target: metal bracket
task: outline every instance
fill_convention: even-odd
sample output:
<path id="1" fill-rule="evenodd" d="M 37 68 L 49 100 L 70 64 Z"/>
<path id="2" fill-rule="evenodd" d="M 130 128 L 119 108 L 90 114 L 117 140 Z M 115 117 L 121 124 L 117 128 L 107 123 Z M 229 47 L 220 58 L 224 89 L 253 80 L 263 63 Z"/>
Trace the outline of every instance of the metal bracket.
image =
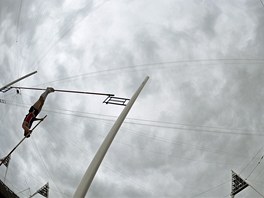
<path id="1" fill-rule="evenodd" d="M 102 102 L 108 104 L 119 105 L 126 106 L 126 103 L 131 99 L 118 97 L 113 96 L 109 96 Z"/>
<path id="2" fill-rule="evenodd" d="M 13 88 L 11 87 L 5 87 L 0 90 L 0 91 L 4 93 L 10 90 L 11 89 Z"/>

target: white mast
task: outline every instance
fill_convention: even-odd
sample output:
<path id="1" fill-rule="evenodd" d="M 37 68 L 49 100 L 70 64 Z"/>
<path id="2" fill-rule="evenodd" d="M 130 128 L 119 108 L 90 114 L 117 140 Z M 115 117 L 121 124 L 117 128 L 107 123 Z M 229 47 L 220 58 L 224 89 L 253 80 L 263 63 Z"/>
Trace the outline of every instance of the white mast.
<path id="1" fill-rule="evenodd" d="M 93 159 L 86 171 L 80 183 L 75 192 L 73 197 L 76 198 L 84 198 L 89 188 L 98 169 L 105 155 L 113 140 L 124 120 L 129 111 L 148 80 L 150 78 L 147 76 L 141 85 L 138 89 L 134 94 L 128 103 L 119 116 L 111 129 L 101 145 Z"/>

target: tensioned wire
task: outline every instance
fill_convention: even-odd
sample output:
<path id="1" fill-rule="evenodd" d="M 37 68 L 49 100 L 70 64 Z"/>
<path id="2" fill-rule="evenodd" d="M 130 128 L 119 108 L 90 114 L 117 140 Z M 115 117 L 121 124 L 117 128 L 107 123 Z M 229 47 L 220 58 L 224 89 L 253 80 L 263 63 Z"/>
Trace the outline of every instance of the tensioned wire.
<path id="1" fill-rule="evenodd" d="M 73 116 L 77 117 L 81 117 L 85 118 L 111 122 L 114 122 L 114 119 L 108 119 L 111 118 L 115 118 L 115 116 L 111 116 L 99 114 L 95 114 L 82 112 L 66 110 L 64 113 L 61 108 L 59 111 L 56 111 L 56 109 L 51 110 L 43 109 L 43 111 L 56 113 L 60 114 Z M 159 137 L 155 137 L 154 140 L 159 141 L 175 144 L 179 144 L 176 142 L 174 142 L 168 139 Z M 156 127 L 158 125 L 150 124 L 138 123 L 134 121 L 134 122 L 125 121 L 125 124 L 130 124 L 148 126 L 152 126 Z M 136 120 L 142 122 L 142 121 L 145 122 L 159 123 L 163 124 L 168 122 L 165 122 L 155 121 L 149 120 L 133 119 L 127 118 L 127 120 Z M 153 139 L 153 137 L 151 137 L 148 135 L 142 133 L 142 131 L 140 132 L 141 133 L 130 130 L 131 132 L 129 133 L 134 133 L 134 134 Z M 164 128 L 180 128 L 178 127 L 171 127 L 171 125 L 176 125 L 179 123 L 169 123 L 170 126 L 163 125 L 159 125 L 159 127 Z M 199 150 L 208 150 L 210 149 L 206 149 L 204 146 L 200 148 L 195 145 L 195 148 Z M 195 127 L 199 127 L 198 130 L 203 131 L 205 127 L 203 126 L 193 126 Z M 182 128 L 180 129 L 187 130 L 197 130 L 197 128 Z M 225 151 L 221 151 L 217 150 L 219 151 L 211 151 L 213 152 L 220 153 L 218 152 L 225 153 Z M 181 126 L 185 126 L 189 127 L 189 125 L 180 124 Z M 212 131 L 210 130 L 211 133 L 214 133 L 213 129 Z M 71 112 L 70 114 L 65 112 Z M 188 144 L 186 143 L 180 143 L 183 144 Z M 190 146 L 189 142 L 188 145 Z M 238 128 L 237 131 L 239 131 Z M 80 114 L 75 114 L 78 113 Z M 217 133 L 219 132 L 218 130 Z"/>
<path id="2" fill-rule="evenodd" d="M 47 43 L 50 43 L 47 48 L 47 49 L 43 51 L 43 53 L 39 55 L 36 59 L 31 62 L 33 63 L 28 63 L 29 65 L 33 65 L 36 69 L 34 70 L 38 70 L 39 65 L 43 60 L 49 53 L 75 26 L 79 24 L 91 14 L 100 8 L 106 3 L 111 0 L 106 0 L 102 2 L 100 3 L 102 4 L 95 4 L 93 9 L 91 10 L 87 9 L 91 6 L 91 1 L 88 1 L 88 2 L 85 6 L 81 8 L 81 10 L 85 10 L 86 9 L 90 11 L 89 14 L 77 20 L 77 22 L 67 21 L 61 28 L 61 29 L 56 32 L 55 35 L 51 36 L 52 40 Z M 22 44 L 22 40 L 20 32 L 21 24 L 21 20 L 22 10 L 23 0 L 20 0 L 18 7 L 18 12 L 16 22 L 15 46 L 14 59 L 16 63 L 14 64 L 17 69 L 18 74 L 19 76 L 22 70 L 23 72 L 23 70 L 25 63 L 22 58 L 23 58 L 21 53 L 22 49 L 29 51 L 28 55 L 25 60 L 28 60 L 30 56 L 31 58 L 32 56 L 31 49 L 33 45 L 36 41 L 34 42 L 35 41 L 30 42 L 28 47 L 27 48 L 23 48 Z M 36 7 L 36 8 L 41 11 L 38 13 L 42 14 L 46 12 L 48 7 L 49 6 L 42 5 L 45 3 L 39 3 Z M 36 25 L 37 17 L 38 16 L 36 16 L 32 24 L 33 26 Z M 62 20 L 57 20 L 60 21 L 54 24 L 56 26 Z M 77 11 L 75 15 L 79 14 Z M 73 3 L 74 1 L 70 2 Z M 60 36 L 58 35 L 61 34 Z M 53 39 L 56 38 L 58 39 Z"/>
<path id="3" fill-rule="evenodd" d="M 174 122 L 168 123 L 169 122 L 151 120 L 141 119 L 129 118 L 126 120 L 135 120 L 133 121 L 125 121 L 126 124 L 133 124 L 137 125 L 153 127 L 157 128 L 176 129 L 180 131 L 187 131 L 195 133 L 199 132 L 204 133 L 211 133 L 227 135 L 240 135 L 251 136 L 249 135 L 258 136 L 264 136 L 264 134 L 260 132 L 262 131 L 257 131 L 249 129 L 236 129 L 234 128 L 230 129 L 221 127 L 211 126 L 205 126 L 193 125 L 182 123 L 172 123 Z M 59 108 L 48 109 L 44 108 L 43 110 L 47 112 L 51 112 L 61 114 L 73 116 L 77 117 L 81 117 L 93 119 L 97 119 L 107 121 L 114 121 L 114 119 L 108 119 L 111 118 L 115 118 L 116 116 L 107 115 L 90 113 Z M 30 106 L 29 104 L 16 103 L 16 102 L 9 100 L 5 100 L 7 105 L 14 105 L 20 107 L 24 107 L 26 108 Z M 98 117 L 94 117 L 95 114 Z M 136 122 L 136 121 L 140 121 L 141 122 Z"/>
<path id="4" fill-rule="evenodd" d="M 147 120 L 148 122 L 152 122 L 156 123 L 159 121 Z M 116 117 L 114 116 L 109 116 L 98 114 L 97 115 L 109 117 Z M 143 120 L 138 119 L 134 119 L 134 120 L 141 121 Z M 107 119 L 107 121 L 113 121 L 108 119 Z M 168 122 L 160 122 L 162 123 L 166 123 Z M 61 113 L 61 112 L 59 113 L 64 114 L 66 113 Z M 134 123 L 132 124 L 136 124 L 138 123 Z M 168 123 L 170 124 L 171 124 L 173 123 Z M 79 115 L 74 115 L 77 116 Z M 86 117 L 88 116 L 83 116 Z M 200 127 L 202 126 L 197 126 Z M 74 112 L 73 110 L 72 112 Z M 66 115 L 68 115 L 67 113 Z M 82 115 L 81 117 L 83 117 Z M 145 121 L 144 119 L 143 121 Z M 175 124 L 174 122 L 173 124 Z M 182 123 L 181 125 L 183 125 Z"/>
<path id="5" fill-rule="evenodd" d="M 139 120 L 141 119 L 137 119 L 135 120 Z M 152 122 L 154 121 L 149 120 Z"/>
<path id="6" fill-rule="evenodd" d="M 190 66 L 199 67 L 194 65 L 198 63 L 199 63 L 199 66 L 207 66 L 228 65 L 253 65 L 258 66 L 256 65 L 263 66 L 264 64 L 264 59 L 194 59 L 192 60 L 180 60 L 159 62 L 136 64 L 121 67 L 111 66 L 106 66 L 110 68 L 111 69 L 100 70 L 102 71 L 97 71 L 70 76 L 57 79 L 43 83 L 35 85 L 33 86 L 38 86 L 56 83 L 71 80 L 88 77 L 106 75 L 115 74 L 121 72 L 130 72 L 143 70 L 166 69 L 177 69 L 180 65 L 183 69 L 186 66 Z"/>
<path id="7" fill-rule="evenodd" d="M 133 124 L 137 124 L 135 123 L 130 123 Z M 153 122 L 153 121 L 152 120 L 152 122 Z M 150 125 L 149 124 L 149 126 L 150 126 Z"/>
<path id="8" fill-rule="evenodd" d="M 17 58 L 13 58 L 17 61 L 16 62 L 14 65 L 16 66 L 18 74 L 19 77 L 20 73 L 20 69 L 22 69 L 18 66 L 20 66 L 19 62 L 21 59 L 22 58 L 20 53 L 21 49 L 20 44 L 20 26 L 21 12 L 22 8 L 23 0 L 20 0 L 18 12 L 16 28 L 16 33 L 15 44 L 15 48 L 16 52 L 14 56 L 15 57 Z"/>
<path id="9" fill-rule="evenodd" d="M 143 121 L 144 122 L 126 121 L 123 123 L 129 124 L 133 124 L 137 125 L 153 127 L 158 128 L 175 129 L 179 130 L 176 132 L 184 131 L 188 131 L 194 133 L 198 133 L 196 132 L 203 133 L 219 134 L 228 135 L 234 135 L 255 136 L 264 136 L 264 134 L 259 131 L 257 131 L 249 129 L 230 129 L 221 127 L 209 126 L 205 126 L 193 125 L 181 123 L 171 123 L 171 124 L 161 121 L 138 119 L 136 119 L 132 118 L 131 120 Z M 113 119 L 109 119 L 109 117 L 116 117 L 110 115 L 96 114 L 64 109 L 57 108 L 49 109 L 43 108 L 43 111 L 56 113 L 60 114 L 73 116 L 78 117 L 82 117 L 92 119 L 96 119 L 113 122 L 115 120 Z M 30 106 L 29 104 L 16 103 L 16 102 L 8 100 L 5 100 L 7 105 L 13 105 L 26 108 Z M 92 115 L 90 114 L 103 117 L 102 118 L 91 116 L 89 115 Z M 146 121 L 150 122 L 152 123 L 146 123 Z M 129 120 L 130 118 L 126 119 Z M 189 127 L 192 126 L 193 128 Z"/>
<path id="10" fill-rule="evenodd" d="M 37 70 L 39 68 L 40 64 L 53 48 L 69 33 L 75 26 L 79 24 L 83 21 L 93 13 L 102 7 L 108 2 L 112 0 L 105 0 L 105 1 L 98 5 L 95 5 L 95 6 L 91 11 L 89 14 L 82 18 L 78 20 L 75 23 L 68 25 L 68 22 L 65 26 L 63 31 L 59 37 L 60 38 L 54 39 L 52 40 L 54 40 L 47 48 L 47 50 L 42 53 L 31 65 L 33 65 L 36 69 L 34 70 Z M 84 8 L 81 9 L 88 9 L 90 5 L 90 1 Z M 60 32 L 59 30 L 52 38 L 56 38 L 56 37 Z M 68 26 L 70 27 L 67 27 Z"/>
<path id="11" fill-rule="evenodd" d="M 154 121 L 149 121 L 152 122 Z M 136 123 L 131 123 L 134 124 Z M 214 128 L 216 127 L 211 127 Z M 137 120 L 138 120 L 138 119 L 137 118 Z"/>
<path id="12" fill-rule="evenodd" d="M 129 179 L 129 182 L 131 182 L 137 185 L 139 186 L 138 187 L 142 188 L 142 185 L 138 185 L 135 181 L 134 183 L 133 179 L 127 176 L 124 176 L 124 174 L 119 172 L 121 171 L 119 170 L 113 170 L 113 168 L 109 168 L 109 166 L 107 165 L 102 165 L 105 167 L 108 169 L 109 169 L 116 174 L 120 175 L 124 178 Z M 54 131 L 49 127 L 49 131 L 52 133 L 49 133 L 49 135 L 57 135 L 55 134 L 57 133 L 53 134 L 51 131 Z M 43 157 L 41 157 L 42 156 L 40 152 L 38 152 L 40 156 L 42 159 Z M 46 165 L 44 164 L 45 168 L 46 169 L 48 169 Z M 81 149 L 79 150 L 83 152 L 83 149 Z M 79 149 L 80 145 L 80 143 L 78 147 Z M 65 142 L 68 144 L 70 143 Z M 43 162 L 44 163 L 44 162 L 43 159 L 42 160 Z M 76 126 L 78 126 L 77 123 Z M 70 142 L 71 144 L 73 143 L 71 142 Z M 59 192 L 58 189 L 57 192 Z M 52 141 L 51 139 L 50 141 Z M 38 148 L 37 150 L 39 150 Z M 75 145 L 76 147 L 76 144 Z M 47 153 L 47 150 L 46 151 Z M 75 169 L 76 171 L 76 168 Z M 62 192 L 61 193 L 62 195 Z"/>
<path id="13" fill-rule="evenodd" d="M 44 108 L 44 111 L 56 113 L 78 117 L 80 117 L 98 120 L 105 121 L 109 121 L 113 122 L 115 120 L 113 119 L 107 119 L 110 117 L 115 118 L 115 116 L 111 116 L 99 114 L 85 113 L 86 112 L 73 111 L 68 110 L 64 112 L 60 109 L 58 110 L 60 111 L 52 110 L 45 110 Z M 154 140 L 157 141 L 173 144 L 182 144 L 190 146 L 196 149 L 201 150 L 209 151 L 213 153 L 221 153 L 227 155 L 225 154 L 231 155 L 225 151 L 217 150 L 213 151 L 208 148 L 204 146 L 200 147 L 196 145 L 190 145 L 190 143 L 176 142 L 174 142 L 168 139 L 159 137 L 155 137 Z M 156 127 L 158 125 L 154 124 L 150 124 L 133 122 L 126 121 L 125 124 L 129 123 L 130 124 L 148 126 L 152 126 Z M 204 126 L 193 126 L 195 127 L 199 127 L 198 129 L 196 128 L 182 128 L 180 129 L 186 130 L 190 130 L 194 131 L 198 130 L 202 131 L 206 130 Z M 143 137 L 147 137 L 152 139 L 154 138 L 142 133 L 142 130 L 140 133 L 135 131 L 129 130 L 130 132 Z M 177 129 L 180 127 L 171 126 L 172 124 L 174 125 L 179 123 L 169 123 L 170 126 L 159 125 L 159 127 L 164 128 L 170 128 Z M 153 123 L 163 123 L 161 124 L 167 123 L 168 125 L 168 122 L 161 122 L 157 121 L 147 120 L 133 119 L 139 121 L 141 121 L 139 122 L 145 121 Z M 211 130 L 209 132 L 207 129 L 207 132 L 213 133 L 217 131 Z M 218 131 L 217 132 L 218 133 L 226 133 L 228 132 Z M 184 124 L 180 124 L 180 125 L 184 127 Z M 89 115 L 96 115 L 95 117 Z M 71 112 L 70 114 L 65 112 Z M 76 115 L 76 112 L 80 113 Z M 185 126 L 189 127 L 189 124 Z M 236 134 L 240 134 L 238 133 L 236 132 Z M 238 129 L 235 130 L 239 131 Z M 129 119 L 130 118 L 126 119 L 129 120 Z M 89 116 L 86 115 L 88 114 Z"/>
<path id="14" fill-rule="evenodd" d="M 205 193 L 211 191 L 209 190 L 206 191 L 206 192 L 199 194 L 199 196 Z M 213 189 L 215 188 L 210 189 L 212 190 Z M 219 186 L 221 186 L 220 184 Z M 196 195 L 195 197 L 197 197 Z"/>
<path id="15" fill-rule="evenodd" d="M 217 153 L 221 153 L 226 155 L 226 154 L 230 155 L 230 153 L 226 152 L 227 151 L 216 150 L 214 151 L 204 146 L 201 147 L 196 145 L 190 145 L 190 143 L 176 142 L 172 141 L 168 139 L 159 137 L 155 137 L 154 140 L 157 141 L 163 142 L 165 143 L 187 145 L 193 147 L 194 149 L 203 150 L 208 152 Z M 105 117 L 116 117 L 114 116 L 109 116 L 105 115 L 97 114 L 97 116 L 96 117 L 84 115 L 84 112 L 80 113 L 82 114 L 72 114 L 61 112 L 61 110 L 57 111 L 53 110 L 48 110 L 44 109 L 43 111 L 51 112 L 56 113 L 78 117 L 86 118 L 91 119 L 114 122 L 114 119 L 112 119 L 104 118 Z M 140 132 L 141 133 L 130 130 L 129 129 L 130 132 L 140 136 L 149 138 L 153 139 L 154 138 L 150 136 L 145 133 L 143 135 L 142 131 Z M 132 122 L 134 123 L 128 122 L 127 121 L 123 124 L 128 124 L 126 123 L 137 125 L 141 125 L 154 126 L 156 125 L 151 124 L 147 124 Z M 192 129 L 184 128 L 184 130 L 192 130 L 194 131 L 198 129 Z M 164 126 L 159 126 L 163 128 L 169 128 L 165 126 Z M 206 129 L 199 128 L 200 131 L 202 131 Z M 158 121 L 150 121 L 153 122 L 158 123 Z M 212 131 L 210 130 L 211 133 L 214 133 L 213 129 Z M 198 127 L 204 127 L 202 126 L 195 126 Z M 135 119 L 141 121 L 143 120 L 137 119 Z M 221 131 L 217 131 L 218 134 Z M 74 112 L 76 113 L 76 111 L 71 111 Z M 169 126 L 170 129 L 172 127 L 170 126 Z M 100 118 L 100 117 L 102 117 L 103 115 L 103 118 Z M 178 123 L 174 123 L 172 124 L 176 124 Z M 91 116 L 91 113 L 87 113 L 90 114 Z M 99 117 L 98 117 L 98 115 L 101 116 Z M 235 155 L 236 154 L 231 154 L 233 155 Z M 180 125 L 183 126 L 183 124 Z"/>

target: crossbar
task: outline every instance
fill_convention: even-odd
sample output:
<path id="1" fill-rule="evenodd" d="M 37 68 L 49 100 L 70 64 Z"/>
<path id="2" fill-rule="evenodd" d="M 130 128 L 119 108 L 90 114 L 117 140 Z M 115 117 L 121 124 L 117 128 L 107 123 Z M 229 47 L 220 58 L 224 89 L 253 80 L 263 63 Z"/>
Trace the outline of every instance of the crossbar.
<path id="1" fill-rule="evenodd" d="M 70 90 L 54 89 L 54 91 L 59 92 L 73 93 L 78 94 L 86 94 L 97 95 L 110 96 L 114 96 L 114 94 L 104 93 L 92 92 L 80 91 Z M 35 90 L 47 90 L 43 88 L 27 87 L 19 87 L 13 86 L 15 87 L 9 87 L 11 88 L 20 89 Z"/>

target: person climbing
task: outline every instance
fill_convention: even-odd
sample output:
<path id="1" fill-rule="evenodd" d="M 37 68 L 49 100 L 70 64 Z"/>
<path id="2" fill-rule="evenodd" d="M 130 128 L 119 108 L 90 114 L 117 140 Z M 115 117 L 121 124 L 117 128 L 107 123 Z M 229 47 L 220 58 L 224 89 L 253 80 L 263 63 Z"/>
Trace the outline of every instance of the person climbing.
<path id="1" fill-rule="evenodd" d="M 40 112 L 43 106 L 45 101 L 48 94 L 54 92 L 55 90 L 51 87 L 47 87 L 45 91 L 35 103 L 29 110 L 29 112 L 24 119 L 22 126 L 22 127 L 24 130 L 24 135 L 26 138 L 30 137 L 32 130 L 30 130 L 31 127 L 33 122 L 39 120 L 41 121 L 45 118 L 37 118 L 37 116 Z"/>

